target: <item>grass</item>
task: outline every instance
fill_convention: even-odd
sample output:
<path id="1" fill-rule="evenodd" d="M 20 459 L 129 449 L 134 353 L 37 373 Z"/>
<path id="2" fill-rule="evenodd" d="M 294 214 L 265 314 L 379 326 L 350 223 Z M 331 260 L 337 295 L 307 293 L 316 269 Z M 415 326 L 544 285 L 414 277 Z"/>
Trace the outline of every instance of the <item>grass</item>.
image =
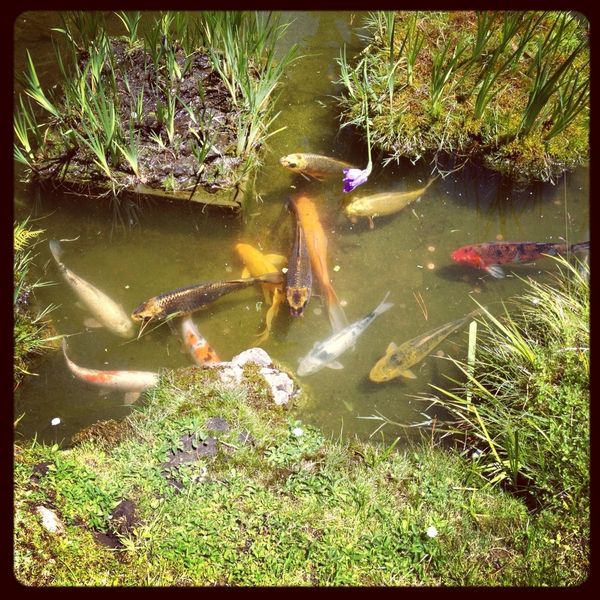
<path id="1" fill-rule="evenodd" d="M 478 338 L 477 360 L 471 373 L 467 365 L 455 361 L 467 378 L 467 383 L 455 390 L 438 389 L 439 395 L 431 399 L 451 412 L 453 418 L 449 431 L 464 445 L 465 453 L 477 452 L 477 471 L 480 477 L 494 485 L 502 484 L 516 493 L 523 494 L 535 506 L 578 515 L 583 522 L 588 519 L 589 498 L 589 266 L 583 263 L 572 264 L 562 257 L 557 259 L 561 270 L 552 285 L 528 279 L 526 292 L 512 302 L 511 310 L 505 307 L 505 315 L 496 317 L 485 311 L 484 327 Z"/>
<path id="2" fill-rule="evenodd" d="M 42 89 L 31 57 L 27 51 L 28 69 L 22 78 L 23 91 L 14 116 L 14 158 L 26 166 L 26 178 L 61 179 L 105 185 L 115 193 L 141 183 L 152 187 L 164 179 L 175 163 L 185 167 L 176 188 L 237 188 L 260 162 L 260 149 L 268 138 L 275 133 L 272 97 L 285 70 L 295 56 L 296 48 L 292 47 L 282 56 L 275 58 L 275 48 L 287 29 L 274 14 L 248 11 L 210 11 L 194 14 L 164 11 L 154 18 L 144 13 L 120 11 L 115 17 L 124 28 L 126 36 L 108 38 L 105 20 L 97 13 L 63 13 L 63 27 L 54 29 L 67 40 L 66 49 L 56 48 L 57 65 L 61 80 L 54 95 Z M 196 148 L 194 137 L 220 143 L 216 160 L 207 161 L 207 152 Z"/>
<path id="3" fill-rule="evenodd" d="M 589 48 L 586 25 L 566 11 L 518 11 L 382 12 L 368 13 L 365 22 L 367 47 L 350 63 L 343 51 L 340 56 L 340 82 L 346 89 L 340 98 L 342 125 L 351 123 L 363 128 L 367 117 L 371 120 L 373 141 L 384 153 L 384 164 L 405 157 L 415 160 L 431 156 L 441 170 L 447 154 L 459 155 L 463 160 L 479 160 L 492 169 L 517 179 L 555 181 L 566 170 L 585 163 L 589 155 Z M 370 81 L 368 117 L 362 115 L 356 84 L 366 64 Z"/>
<path id="4" fill-rule="evenodd" d="M 16 388 L 25 375 L 31 375 L 28 365 L 33 356 L 41 354 L 45 350 L 55 347 L 54 342 L 61 337 L 52 334 L 52 329 L 47 319 L 47 315 L 54 309 L 53 305 L 48 306 L 34 315 L 31 308 L 32 300 L 31 296 L 38 288 L 51 284 L 38 279 L 34 282 L 30 282 L 30 271 L 36 256 L 33 251 L 37 240 L 44 230 L 31 228 L 28 218 L 22 222 L 14 224 L 13 285 L 14 327 L 14 384 Z"/>
<path id="5" fill-rule="evenodd" d="M 270 403 L 255 372 L 247 368 L 245 384 L 234 389 L 224 388 L 208 370 L 189 368 L 163 374 L 159 384 L 125 421 L 100 423 L 78 434 L 71 449 L 32 442 L 15 447 L 15 575 L 25 585 L 141 585 L 146 586 L 189 585 L 303 586 L 576 585 L 588 574 L 585 531 L 577 529 L 574 515 L 549 511 L 531 512 L 521 498 L 483 483 L 475 463 L 428 440 L 399 449 L 397 441 L 389 445 L 327 438 L 316 428 L 301 421 L 302 398 L 293 413 Z M 66 534 L 55 536 L 44 530 L 35 507 L 49 506 L 65 524 Z M 133 504 L 135 518 L 125 524 L 110 517 L 123 500 Z M 110 549 L 96 542 L 100 535 L 109 536 L 117 546 Z M 228 427 L 214 430 L 214 418 L 224 419 Z M 173 461 L 195 451 L 195 461 Z"/>

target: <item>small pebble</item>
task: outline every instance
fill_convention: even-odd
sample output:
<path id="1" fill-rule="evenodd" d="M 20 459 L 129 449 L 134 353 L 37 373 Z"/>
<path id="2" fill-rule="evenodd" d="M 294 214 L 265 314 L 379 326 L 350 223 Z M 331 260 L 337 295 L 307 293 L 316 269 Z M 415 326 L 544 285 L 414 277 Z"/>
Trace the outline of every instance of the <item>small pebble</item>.
<path id="1" fill-rule="evenodd" d="M 427 247 L 427 250 L 430 252 L 434 252 L 436 248 L 434 247 L 436 246 L 431 245 Z"/>
<path id="2" fill-rule="evenodd" d="M 336 265 L 333 267 L 333 271 L 336 272 L 340 271 L 341 267 L 338 265 Z"/>
<path id="3" fill-rule="evenodd" d="M 286 267 L 285 267 L 281 269 L 282 273 L 286 274 L 288 272 L 288 268 Z"/>
<path id="4" fill-rule="evenodd" d="M 427 264 L 427 269 L 432 270 L 436 269 L 435 268 L 435 264 L 430 262 L 430 263 Z"/>
<path id="5" fill-rule="evenodd" d="M 343 299 L 341 300 L 340 301 L 340 306 L 345 307 L 349 304 L 348 303 L 347 300 Z"/>
<path id="6" fill-rule="evenodd" d="M 51 425 L 54 426 L 59 425 L 61 423 L 61 419 L 57 417 L 56 417 L 51 420 Z"/>
<path id="7" fill-rule="evenodd" d="M 498 241 L 502 241 L 504 240 L 504 236 L 503 235 L 499 233 L 500 234 L 497 234 L 495 239 Z"/>
<path id="8" fill-rule="evenodd" d="M 313 309 L 313 313 L 316 315 L 321 315 L 322 313 L 322 309 L 318 307 Z"/>

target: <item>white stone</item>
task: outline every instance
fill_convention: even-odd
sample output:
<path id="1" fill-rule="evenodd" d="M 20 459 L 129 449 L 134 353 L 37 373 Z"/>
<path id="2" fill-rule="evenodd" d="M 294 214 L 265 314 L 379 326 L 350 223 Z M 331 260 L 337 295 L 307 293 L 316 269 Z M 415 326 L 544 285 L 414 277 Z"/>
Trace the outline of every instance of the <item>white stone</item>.
<path id="1" fill-rule="evenodd" d="M 42 518 L 42 523 L 43 527 L 52 533 L 61 534 L 65 532 L 64 525 L 54 512 L 48 509 L 43 506 L 38 506 L 36 509 L 38 513 Z"/>
<path id="2" fill-rule="evenodd" d="M 55 426 L 60 424 L 61 423 L 61 419 L 57 417 L 56 417 L 51 420 L 51 425 Z"/>
<path id="3" fill-rule="evenodd" d="M 263 376 L 270 389 L 275 404 L 280 405 L 284 405 L 289 403 L 291 397 L 294 392 L 294 385 L 292 380 L 287 374 L 272 368 L 263 367 L 260 370 L 261 375 Z"/>
<path id="4" fill-rule="evenodd" d="M 244 351 L 241 353 L 233 357 L 231 361 L 232 364 L 242 366 L 249 362 L 255 363 L 261 367 L 266 367 L 271 365 L 272 361 L 269 355 L 261 348 L 255 347 Z"/>

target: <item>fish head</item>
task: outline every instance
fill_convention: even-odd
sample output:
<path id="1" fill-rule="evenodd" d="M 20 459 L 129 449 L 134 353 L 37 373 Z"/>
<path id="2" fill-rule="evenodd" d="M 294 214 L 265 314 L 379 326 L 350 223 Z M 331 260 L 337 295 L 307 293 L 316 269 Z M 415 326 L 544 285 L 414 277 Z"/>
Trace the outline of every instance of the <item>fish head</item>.
<path id="1" fill-rule="evenodd" d="M 348 204 L 344 209 L 346 215 L 350 217 L 357 216 L 365 216 L 365 212 L 368 208 L 362 198 L 357 198 Z"/>
<path id="2" fill-rule="evenodd" d="M 306 168 L 307 164 L 305 159 L 299 154 L 295 153 L 280 158 L 280 164 L 286 168 L 295 172 L 299 172 Z"/>
<path id="3" fill-rule="evenodd" d="M 372 368 L 369 374 L 369 380 L 376 382 L 387 382 L 399 376 L 402 370 L 402 366 L 398 364 L 398 358 L 396 354 L 397 349 L 394 344 L 390 344 L 384 356 L 378 360 L 376 364 Z"/>
<path id="4" fill-rule="evenodd" d="M 298 368 L 296 373 L 301 377 L 313 373 L 321 369 L 323 365 L 322 361 L 319 360 L 312 352 L 300 359 Z"/>
<path id="5" fill-rule="evenodd" d="M 114 324 L 114 329 L 121 337 L 128 338 L 132 337 L 134 334 L 134 325 L 131 319 L 128 317 L 126 318 L 124 317 Z"/>
<path id="6" fill-rule="evenodd" d="M 132 313 L 131 318 L 136 321 L 140 321 L 145 322 L 157 317 L 161 316 L 161 307 L 157 304 L 155 299 L 151 299 L 144 302 L 134 309 Z"/>
<path id="7" fill-rule="evenodd" d="M 290 307 L 290 313 L 294 316 L 300 316 L 303 312 L 305 307 L 309 300 L 311 292 L 310 288 L 303 287 L 305 288 L 299 288 L 287 289 L 286 294 L 287 300 Z"/>
<path id="8" fill-rule="evenodd" d="M 459 248 L 451 253 L 452 260 L 460 264 L 468 265 L 477 268 L 484 268 L 485 266 L 484 262 L 480 254 L 474 246 L 468 245 Z"/>

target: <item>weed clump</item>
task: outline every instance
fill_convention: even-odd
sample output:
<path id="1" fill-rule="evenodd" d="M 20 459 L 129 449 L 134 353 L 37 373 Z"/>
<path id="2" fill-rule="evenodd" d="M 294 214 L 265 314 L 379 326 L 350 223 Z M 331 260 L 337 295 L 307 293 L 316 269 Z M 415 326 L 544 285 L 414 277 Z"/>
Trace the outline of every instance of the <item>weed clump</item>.
<path id="1" fill-rule="evenodd" d="M 366 128 L 366 119 L 371 123 L 371 141 L 385 153 L 384 164 L 406 157 L 414 161 L 431 155 L 439 170 L 444 171 L 448 155 L 454 157 L 452 168 L 458 169 L 469 160 L 481 161 L 492 169 L 519 180 L 555 181 L 564 171 L 585 163 L 589 154 L 589 48 L 586 23 L 567 12 L 508 11 L 392 12 L 370 12 L 365 22 L 368 44 L 351 67 L 344 51 L 340 56 L 341 80 L 346 89 L 340 100 L 343 124 Z M 365 97 L 368 101 L 368 115 L 361 109 Z"/>

